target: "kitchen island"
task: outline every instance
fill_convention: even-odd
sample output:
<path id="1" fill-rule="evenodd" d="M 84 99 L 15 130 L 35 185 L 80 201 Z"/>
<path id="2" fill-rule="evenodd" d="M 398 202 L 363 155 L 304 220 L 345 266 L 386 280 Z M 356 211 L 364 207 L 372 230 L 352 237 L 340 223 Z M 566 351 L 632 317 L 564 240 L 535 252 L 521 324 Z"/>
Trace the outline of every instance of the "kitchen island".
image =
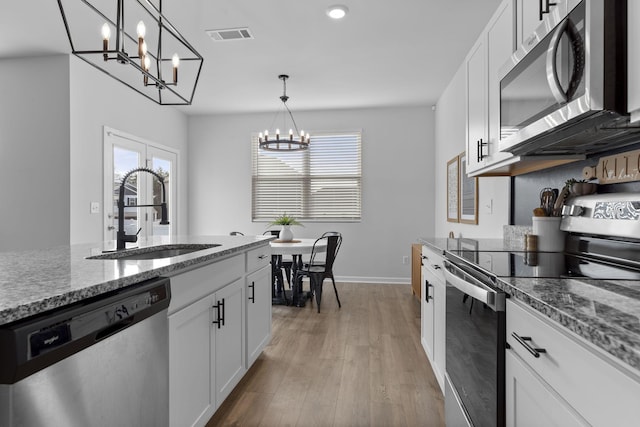
<path id="1" fill-rule="evenodd" d="M 0 388 L 0 426 L 22 425 L 30 417 L 55 417 L 57 412 L 50 393 L 42 393 L 39 400 L 46 407 L 30 410 L 31 385 L 50 379 L 53 366 L 67 366 L 51 385 L 63 387 L 71 395 L 76 388 L 64 386 L 64 381 L 79 363 L 89 366 L 82 375 L 85 386 L 80 392 L 99 400 L 101 393 L 118 394 L 113 384 L 86 381 L 98 367 L 91 363 L 116 363 L 118 369 L 110 377 L 120 374 L 127 378 L 128 363 L 120 363 L 111 355 L 131 353 L 128 361 L 142 361 L 142 365 L 135 365 L 136 375 L 131 384 L 140 384 L 143 389 L 147 378 L 157 380 L 147 406 L 158 402 L 160 419 L 143 416 L 143 425 L 204 425 L 256 360 L 271 338 L 270 240 L 273 236 L 164 236 L 138 242 L 136 248 L 113 252 L 114 242 L 59 247 L 43 250 L 0 253 L 0 331 L 5 339 L 0 360 L 8 361 Z M 157 300 L 161 294 L 143 294 L 120 304 L 67 318 L 72 310 L 79 310 L 147 284 L 160 277 L 170 279 L 170 300 L 157 315 L 136 323 L 138 309 Z M 31 358 L 24 359 L 22 348 L 22 336 L 18 331 L 26 325 L 44 321 L 63 323 L 75 341 L 67 341 L 67 334 L 57 326 L 36 330 L 43 334 L 51 330 L 56 334 L 51 340 L 51 352 L 30 351 Z M 78 327 L 88 319 L 102 319 L 105 313 L 108 320 L 106 329 L 96 329 L 95 341 L 82 348 L 76 345 L 86 338 L 94 339 L 93 332 L 88 334 Z M 88 413 L 101 419 L 91 419 L 91 424 L 102 425 L 103 412 L 85 410 L 96 401 L 91 400 L 69 411 L 73 417 Z M 110 400 L 100 405 L 119 414 L 128 413 L 123 402 L 115 403 Z M 146 357 L 136 352 L 145 344 L 153 350 Z M 134 345 L 120 343 L 137 335 Z M 132 397 L 133 406 L 139 403 L 137 397 Z M 126 329 L 120 327 L 129 323 L 134 326 Z M 120 419 L 122 426 L 131 421 Z"/>
<path id="2" fill-rule="evenodd" d="M 61 246 L 39 250 L 12 252 L 0 252 L 0 325 L 8 323 L 122 288 L 159 276 L 169 276 L 178 272 L 208 264 L 259 247 L 267 245 L 272 236 L 185 236 L 169 237 L 161 236 L 139 242 L 137 247 L 142 248 L 160 245 L 219 244 L 220 246 L 194 252 L 176 257 L 146 260 L 129 260 L 87 259 L 87 257 L 96 256 L 114 248 L 114 242 Z"/>

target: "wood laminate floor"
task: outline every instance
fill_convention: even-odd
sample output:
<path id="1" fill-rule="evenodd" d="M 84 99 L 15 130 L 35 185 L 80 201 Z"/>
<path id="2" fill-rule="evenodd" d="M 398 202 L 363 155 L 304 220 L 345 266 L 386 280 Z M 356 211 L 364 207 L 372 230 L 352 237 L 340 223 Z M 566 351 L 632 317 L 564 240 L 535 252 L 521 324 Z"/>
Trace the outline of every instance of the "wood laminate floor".
<path id="1" fill-rule="evenodd" d="M 324 286 L 321 314 L 308 304 L 304 308 L 273 306 L 272 340 L 254 365 L 209 422 L 208 426 L 444 426 L 444 400 L 420 342 L 420 302 L 413 296 L 409 285 L 394 285 L 337 283 L 343 308 L 338 308 L 329 279 Z"/>

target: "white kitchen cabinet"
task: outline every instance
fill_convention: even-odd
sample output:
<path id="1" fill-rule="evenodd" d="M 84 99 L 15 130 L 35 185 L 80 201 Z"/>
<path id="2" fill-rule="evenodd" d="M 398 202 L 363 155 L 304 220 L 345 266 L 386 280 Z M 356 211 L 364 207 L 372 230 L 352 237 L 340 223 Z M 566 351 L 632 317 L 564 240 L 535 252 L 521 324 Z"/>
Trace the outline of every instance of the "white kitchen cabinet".
<path id="1" fill-rule="evenodd" d="M 483 149 L 487 142 L 487 70 L 486 65 L 487 61 L 486 34 L 483 34 L 472 48 L 470 53 L 466 61 L 466 77 L 467 81 L 466 102 L 466 124 L 467 122 L 466 143 L 467 162 L 466 169 L 467 173 L 473 172 L 478 169 L 482 168 L 485 164 L 483 156 Z"/>
<path id="2" fill-rule="evenodd" d="M 506 374 L 506 410 L 508 426 L 537 425 L 558 425 L 629 426 L 636 425 L 640 415 L 638 400 L 640 396 L 640 373 L 575 335 L 524 304 L 510 299 L 506 308 L 507 325 Z M 537 350 L 538 358 L 533 355 Z M 538 423 L 542 416 L 545 420 Z M 515 336 L 521 337 L 521 343 Z"/>
<path id="3" fill-rule="evenodd" d="M 631 121 L 634 122 L 640 119 L 640 25 L 637 24 L 640 22 L 640 1 L 628 1 L 627 6 L 628 27 L 627 25 L 628 37 L 627 43 L 628 55 L 628 110 L 631 114 Z"/>
<path id="4" fill-rule="evenodd" d="M 269 341 L 271 330 L 270 249 L 267 244 L 232 257 L 171 276 L 172 299 L 169 309 L 169 381 L 170 395 L 169 410 L 170 426 L 204 426 L 240 380 Z"/>
<path id="5" fill-rule="evenodd" d="M 506 414 L 506 424 L 510 427 L 534 427 L 538 426 L 557 427 L 587 426 L 586 422 L 552 389 L 544 382 L 536 374 L 525 362 L 512 352 L 507 351 L 505 358 L 506 372 L 506 399 L 507 403 Z"/>
<path id="6" fill-rule="evenodd" d="M 551 12 L 556 9 L 566 7 L 566 0 L 517 0 L 517 42 L 518 46 L 527 40 L 542 22 L 542 21 L 548 14 L 540 14 L 541 8 L 546 11 L 547 9 Z"/>
<path id="7" fill-rule="evenodd" d="M 500 136 L 500 91 L 499 70 L 509 58 L 515 49 L 515 37 L 514 0 L 505 0 L 499 6 L 469 54 L 466 61 L 467 83 L 467 174 L 476 175 L 481 173 L 489 167 L 515 158 L 512 154 L 505 152 L 500 152 L 498 148 Z"/>
<path id="8" fill-rule="evenodd" d="M 170 367 L 169 371 L 170 399 L 169 409 L 170 426 L 176 427 L 183 426 L 204 425 L 215 411 L 216 402 L 215 397 L 215 390 L 211 380 L 214 376 L 214 336 L 212 332 L 212 307 L 215 301 L 212 294 L 169 316 L 169 334 L 170 340 L 169 351 Z"/>
<path id="9" fill-rule="evenodd" d="M 246 279 L 246 288 L 245 293 L 247 320 L 247 368 L 253 364 L 270 340 L 271 334 L 271 269 L 269 264 L 259 270 L 248 275 Z"/>
<path id="10" fill-rule="evenodd" d="M 220 406 L 224 400 L 241 379 L 245 372 L 244 353 L 245 297 L 244 280 L 240 279 L 214 293 L 214 314 L 220 318 L 213 320 L 219 323 L 212 323 L 212 327 L 215 337 L 214 342 L 215 350 L 214 355 L 215 367 L 216 407 Z"/>
<path id="11" fill-rule="evenodd" d="M 445 327 L 446 313 L 445 309 L 446 287 L 442 271 L 442 255 L 423 245 L 422 254 L 421 307 L 421 342 L 441 389 L 444 393 L 445 353 Z"/>

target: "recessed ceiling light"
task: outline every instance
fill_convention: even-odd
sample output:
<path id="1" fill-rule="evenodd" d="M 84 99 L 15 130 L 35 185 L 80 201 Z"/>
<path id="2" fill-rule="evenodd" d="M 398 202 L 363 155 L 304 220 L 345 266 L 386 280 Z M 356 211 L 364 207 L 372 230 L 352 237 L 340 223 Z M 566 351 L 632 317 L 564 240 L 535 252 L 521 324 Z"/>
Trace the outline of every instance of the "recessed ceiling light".
<path id="1" fill-rule="evenodd" d="M 336 20 L 341 19 L 345 17 L 349 10 L 346 6 L 342 5 L 333 5 L 333 6 L 328 7 L 326 12 L 329 17 Z"/>

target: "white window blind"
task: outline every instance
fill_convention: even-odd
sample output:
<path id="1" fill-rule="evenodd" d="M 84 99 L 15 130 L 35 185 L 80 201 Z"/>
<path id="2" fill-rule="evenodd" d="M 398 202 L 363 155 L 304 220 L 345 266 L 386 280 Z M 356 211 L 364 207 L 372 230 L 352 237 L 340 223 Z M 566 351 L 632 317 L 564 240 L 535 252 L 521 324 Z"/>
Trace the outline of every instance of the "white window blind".
<path id="1" fill-rule="evenodd" d="M 276 152 L 260 150 L 256 136 L 252 136 L 252 217 L 254 221 L 271 220 L 285 213 L 300 220 L 359 220 L 361 216 L 361 131 L 353 132 L 313 133 L 308 150 L 289 152 Z"/>

